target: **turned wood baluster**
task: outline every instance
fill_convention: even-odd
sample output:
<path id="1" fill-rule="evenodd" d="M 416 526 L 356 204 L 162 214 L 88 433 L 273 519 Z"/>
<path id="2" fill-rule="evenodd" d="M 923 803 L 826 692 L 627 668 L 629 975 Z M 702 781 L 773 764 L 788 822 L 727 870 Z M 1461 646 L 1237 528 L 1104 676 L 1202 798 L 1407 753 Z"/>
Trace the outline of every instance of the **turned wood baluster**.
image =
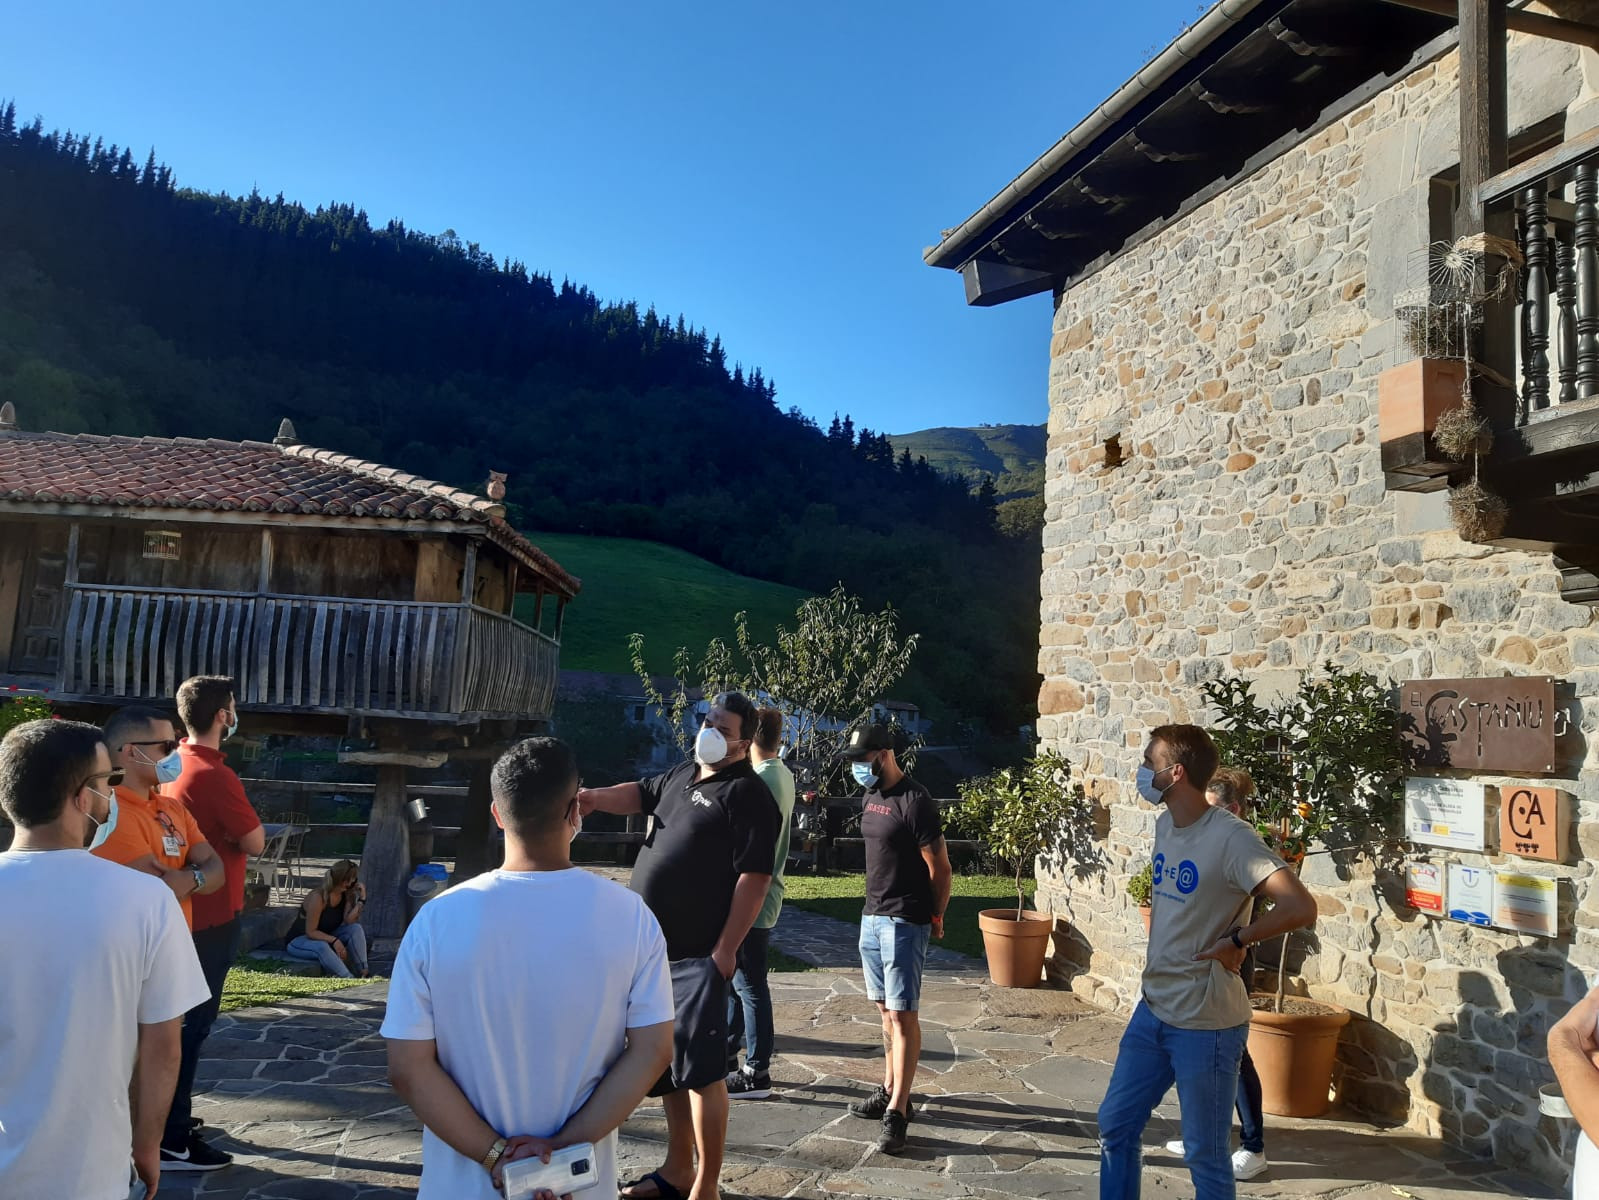
<path id="1" fill-rule="evenodd" d="M 1558 403 L 1566 404 L 1577 398 L 1576 258 L 1574 247 L 1567 241 L 1557 238 L 1554 242 L 1557 312 L 1556 353 L 1559 380 Z"/>
<path id="2" fill-rule="evenodd" d="M 1579 398 L 1599 393 L 1599 165 L 1589 161 L 1576 168 L 1575 187 L 1576 202 L 1575 219 L 1577 369 L 1577 390 Z"/>
<path id="3" fill-rule="evenodd" d="M 1549 405 L 1550 380 L 1548 348 L 1550 339 L 1549 304 L 1550 286 L 1547 223 L 1547 190 L 1541 181 L 1522 190 L 1520 207 L 1522 248 L 1525 260 L 1521 317 L 1523 393 L 1529 412 L 1544 409 Z"/>

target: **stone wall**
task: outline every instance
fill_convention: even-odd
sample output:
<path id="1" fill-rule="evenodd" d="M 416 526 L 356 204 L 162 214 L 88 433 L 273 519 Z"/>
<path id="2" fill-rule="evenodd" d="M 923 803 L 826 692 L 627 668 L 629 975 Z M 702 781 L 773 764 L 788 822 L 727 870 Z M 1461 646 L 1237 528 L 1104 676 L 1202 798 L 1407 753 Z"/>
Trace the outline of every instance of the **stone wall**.
<path id="1" fill-rule="evenodd" d="M 1394 360 L 1392 299 L 1414 281 L 1412 256 L 1428 242 L 1431 179 L 1456 163 L 1456 57 L 1450 51 L 1059 297 L 1052 340 L 1039 729 L 1044 742 L 1077 760 L 1109 814 L 1102 867 L 1083 876 L 1063 864 L 1041 874 L 1041 899 L 1072 926 L 1050 970 L 1092 1001 L 1125 1011 L 1135 999 L 1145 937 L 1122 883 L 1149 855 L 1156 811 L 1138 800 L 1131 783 L 1149 727 L 1169 720 L 1205 722 L 1200 683 L 1224 672 L 1242 672 L 1270 694 L 1328 659 L 1391 679 L 1549 673 L 1572 684 L 1582 746 L 1560 784 L 1578 798 L 1580 858 L 1599 845 L 1599 621 L 1592 610 L 1562 602 L 1551 558 L 1466 544 L 1450 532 L 1440 497 L 1387 493 L 1379 460 L 1375 377 Z M 1537 1116 L 1536 1087 L 1548 1079 L 1542 1035 L 1599 965 L 1599 897 L 1587 859 L 1547 870 L 1571 882 L 1562 938 L 1549 942 L 1431 920 L 1405 907 L 1392 879 L 1318 855 L 1305 871 L 1323 914 L 1296 967 L 1310 995 L 1348 1006 L 1356 1015 L 1341 1055 L 1338 1090 L 1350 1103 L 1554 1179 L 1564 1178 L 1571 1124 Z M 1578 54 L 1568 46 L 1516 37 L 1512 48 L 1513 130 L 1565 111 L 1568 137 L 1591 107 Z"/>

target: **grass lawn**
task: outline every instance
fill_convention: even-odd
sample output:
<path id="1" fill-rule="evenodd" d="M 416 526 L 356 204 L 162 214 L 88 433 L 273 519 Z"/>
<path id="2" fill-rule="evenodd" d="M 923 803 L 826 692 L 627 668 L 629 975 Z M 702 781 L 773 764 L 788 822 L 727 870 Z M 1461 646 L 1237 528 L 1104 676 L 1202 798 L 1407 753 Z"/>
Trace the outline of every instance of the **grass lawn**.
<path id="1" fill-rule="evenodd" d="M 282 965 L 272 960 L 246 957 L 240 959 L 229 971 L 225 981 L 221 1005 L 222 1012 L 246 1007 L 277 1004 L 287 1000 L 335 991 L 376 981 L 372 979 L 343 979 L 327 976 L 305 976 L 286 973 Z"/>
<path id="2" fill-rule="evenodd" d="M 565 613 L 560 662 L 564 669 L 630 673 L 627 640 L 631 632 L 643 633 L 648 666 L 654 672 L 668 672 L 675 649 L 685 645 L 698 655 L 713 636 L 733 640 L 733 615 L 742 610 L 749 611 L 752 635 L 768 643 L 778 622 L 793 626 L 795 610 L 809 594 L 798 589 L 738 575 L 681 550 L 653 542 L 572 534 L 534 533 L 529 538 L 583 582 L 583 590 Z M 531 597 L 518 601 L 517 614 L 522 620 L 532 620 Z"/>
<path id="3" fill-rule="evenodd" d="M 1014 907 L 1016 894 L 1013 879 L 1005 876 L 956 874 L 953 880 L 951 900 L 946 915 L 944 940 L 932 944 L 977 958 L 984 956 L 982 935 L 977 924 L 978 911 L 989 908 Z M 818 876 L 790 874 L 785 876 L 785 904 L 852 923 L 858 923 L 862 912 L 865 884 L 864 874 Z M 1023 883 L 1025 894 L 1031 899 L 1035 886 L 1034 880 L 1026 879 Z"/>

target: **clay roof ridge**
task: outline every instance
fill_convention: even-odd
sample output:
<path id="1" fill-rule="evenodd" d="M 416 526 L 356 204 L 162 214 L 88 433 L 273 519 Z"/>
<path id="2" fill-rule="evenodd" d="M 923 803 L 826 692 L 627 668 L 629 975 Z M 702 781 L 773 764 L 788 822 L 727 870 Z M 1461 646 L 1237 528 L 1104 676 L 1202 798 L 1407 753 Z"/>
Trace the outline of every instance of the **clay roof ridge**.
<path id="1" fill-rule="evenodd" d="M 285 455 L 321 462 L 389 485 L 425 495 L 432 494 L 448 500 L 458 508 L 468 510 L 471 515 L 468 519 L 488 520 L 493 515 L 485 510 L 495 507 L 491 501 L 437 481 L 406 473 L 398 469 L 329 450 L 297 444 L 292 446 L 272 447 Z"/>

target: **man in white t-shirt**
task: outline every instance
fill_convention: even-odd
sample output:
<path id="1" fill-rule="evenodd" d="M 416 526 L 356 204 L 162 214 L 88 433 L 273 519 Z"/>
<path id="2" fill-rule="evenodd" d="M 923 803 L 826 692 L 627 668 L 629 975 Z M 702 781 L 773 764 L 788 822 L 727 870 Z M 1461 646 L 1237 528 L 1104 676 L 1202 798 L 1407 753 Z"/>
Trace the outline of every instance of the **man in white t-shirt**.
<path id="1" fill-rule="evenodd" d="M 0 1197 L 10 1200 L 127 1200 L 130 1158 L 150 1194 L 158 1187 L 161 1135 L 178 1073 L 182 1016 L 209 994 L 178 901 L 162 880 L 90 855 L 86 847 L 102 842 L 116 822 L 114 787 L 120 781 L 98 728 L 75 722 L 44 720 L 20 724 L 0 740 L 0 805 L 16 829 L 11 849 L 0 855 L 0 910 L 12 915 L 0 931 L 0 1079 Z"/>
<path id="2" fill-rule="evenodd" d="M 1230 1155 L 1231 1117 L 1251 1011 L 1248 992 L 1238 972 L 1248 946 L 1314 923 L 1316 903 L 1292 871 L 1268 850 L 1255 830 L 1225 809 L 1208 805 L 1204 791 L 1219 763 L 1216 748 L 1203 728 L 1191 725 L 1164 725 L 1152 730 L 1136 785 L 1146 802 L 1163 806 L 1155 826 L 1151 927 L 1140 1000 L 1130 1020 L 1098 1116 L 1102 1163 L 1101 1200 L 1137 1200 L 1140 1188 L 1142 1135 L 1153 1109 L 1175 1081 L 1182 1110 L 1184 1153 L 1198 1200 L 1234 1200 L 1236 1189 Z M 1273 903 L 1261 917 L 1248 921 L 1253 896 L 1267 896 Z"/>
<path id="3" fill-rule="evenodd" d="M 583 1142 L 595 1145 L 596 1197 L 616 1195 L 615 1132 L 665 1070 L 672 1055 L 673 1000 L 664 939 L 654 916 L 634 892 L 572 865 L 569 847 L 580 827 L 577 765 L 569 747 L 554 738 L 532 738 L 513 746 L 492 768 L 493 814 L 505 833 L 505 866 L 450 889 L 424 905 L 405 935 L 392 976 L 382 1034 L 388 1041 L 391 1082 L 424 1124 L 423 1171 L 418 1200 L 499 1200 L 495 1187 L 505 1163 Z"/>

